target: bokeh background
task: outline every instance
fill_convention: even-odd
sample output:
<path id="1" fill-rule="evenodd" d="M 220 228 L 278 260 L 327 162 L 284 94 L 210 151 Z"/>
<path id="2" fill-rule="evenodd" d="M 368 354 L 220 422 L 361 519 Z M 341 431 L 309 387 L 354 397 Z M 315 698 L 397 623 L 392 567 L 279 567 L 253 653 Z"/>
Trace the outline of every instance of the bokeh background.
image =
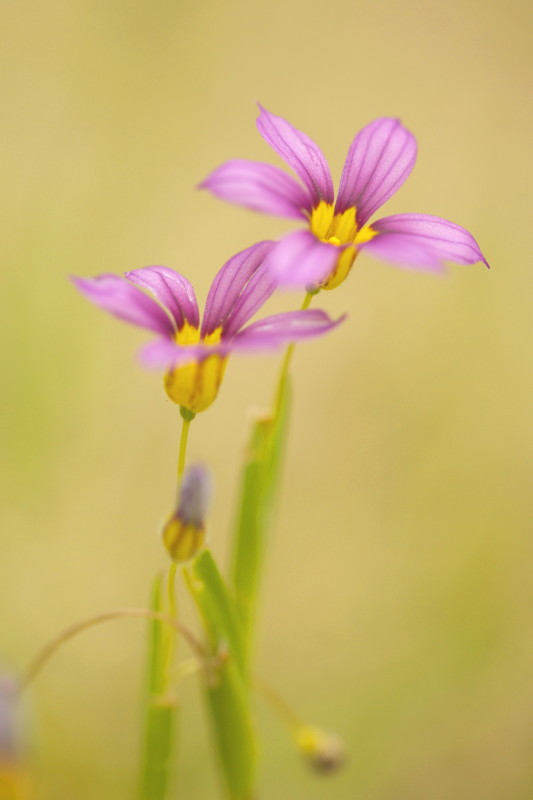
<path id="1" fill-rule="evenodd" d="M 162 391 L 160 377 L 140 370 L 133 356 L 144 334 L 101 314 L 75 293 L 66 276 L 118 272 L 158 262 L 178 269 L 192 279 L 203 302 L 213 273 L 237 250 L 290 229 L 290 224 L 223 204 L 194 187 L 211 169 L 232 156 L 279 163 L 255 131 L 256 100 L 290 120 L 321 144 L 337 180 L 349 144 L 357 130 L 378 115 L 399 115 L 419 141 L 419 162 L 404 188 L 386 205 L 386 212 L 419 211 L 451 218 L 473 231 L 494 268 L 452 266 L 446 279 L 396 269 L 360 256 L 347 283 L 319 299 L 332 316 L 349 311 L 349 321 L 328 338 L 299 348 L 294 364 L 295 394 L 283 489 L 262 602 L 258 667 L 305 718 L 342 734 L 351 755 L 345 771 L 327 779 L 308 773 L 278 723 L 259 699 L 258 713 L 263 739 L 260 797 L 282 800 L 525 800 L 533 795 L 533 724 L 531 324 L 531 4 L 517 0 L 373 1 L 258 0 L 221 2 L 52 0 L 46 3 L 21 1 L 3 6 L 1 32 L 3 145 L 0 344 L 2 356 L 1 431 L 0 650 L 4 663 L 17 670 L 46 639 L 74 620 L 108 608 L 145 603 L 150 576 L 167 563 L 157 533 L 173 499 L 179 416 Z M 29 698 L 38 800 L 115 800 L 134 796 L 138 756 L 143 625 L 124 620 L 88 633 L 65 648 L 40 676 Z M 224 560 L 250 410 L 269 406 L 279 361 L 273 357 L 231 361 L 218 402 L 191 429 L 190 458 L 210 463 L 218 486 L 211 524 L 213 547 Z M 196 682 L 185 682 L 180 797 L 215 798 L 219 792 Z M 269 311 L 294 307 L 301 299 L 294 293 L 271 300 Z"/>

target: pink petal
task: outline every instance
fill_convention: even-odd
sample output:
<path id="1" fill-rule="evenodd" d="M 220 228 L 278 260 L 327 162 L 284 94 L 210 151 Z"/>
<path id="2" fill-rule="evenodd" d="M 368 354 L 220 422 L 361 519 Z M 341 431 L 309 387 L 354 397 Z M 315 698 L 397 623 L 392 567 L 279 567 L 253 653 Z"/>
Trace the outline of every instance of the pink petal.
<path id="1" fill-rule="evenodd" d="M 200 361 L 213 354 L 226 355 L 228 351 L 228 347 L 224 342 L 219 345 L 206 345 L 202 344 L 181 346 L 168 338 L 162 338 L 151 342 L 139 351 L 139 358 L 144 367 L 158 369 L 168 369 Z"/>
<path id="2" fill-rule="evenodd" d="M 351 207 L 356 207 L 358 226 L 364 225 L 373 213 L 400 188 L 412 170 L 416 160 L 417 148 L 415 137 L 395 118 L 378 118 L 361 130 L 354 139 L 350 147 L 343 170 L 336 206 L 336 212 L 342 212 Z"/>
<path id="3" fill-rule="evenodd" d="M 268 257 L 258 267 L 243 290 L 228 316 L 224 329 L 224 337 L 234 337 L 242 327 L 270 297 L 278 286 L 278 281 L 269 266 Z"/>
<path id="4" fill-rule="evenodd" d="M 219 198 L 244 206 L 252 210 L 285 217 L 301 219 L 306 217 L 302 209 L 311 210 L 312 205 L 304 188 L 288 174 L 274 166 L 245 160 L 232 160 L 217 168 L 200 184 L 199 188 L 206 188 Z"/>
<path id="5" fill-rule="evenodd" d="M 91 279 L 81 278 L 72 276 L 72 281 L 78 290 L 89 300 L 94 304 L 121 319 L 149 330 L 172 336 L 174 331 L 173 323 L 165 311 L 151 298 L 119 276 L 111 274 L 105 274 Z"/>
<path id="6" fill-rule="evenodd" d="M 444 269 L 443 261 L 450 261 L 461 264 L 473 264 L 480 261 L 489 266 L 473 236 L 463 227 L 438 217 L 419 214 L 400 214 L 381 219 L 371 226 L 379 234 L 366 243 L 360 245 L 361 249 L 376 256 L 397 264 L 441 273 Z"/>
<path id="7" fill-rule="evenodd" d="M 283 238 L 275 247 L 269 257 L 267 263 L 280 284 L 287 287 L 304 288 L 321 284 L 333 272 L 336 263 L 342 251 L 340 247 L 319 240 L 309 231 L 299 231 L 290 234 Z"/>
<path id="8" fill-rule="evenodd" d="M 272 114 L 259 105 L 260 114 L 257 120 L 257 127 L 261 135 L 267 142 L 296 173 L 307 187 L 311 201 L 312 207 L 322 200 L 332 204 L 334 196 L 333 185 L 328 165 L 319 147 L 307 136 L 295 128 L 283 118 Z"/>
<path id="9" fill-rule="evenodd" d="M 273 350 L 291 342 L 320 336 L 338 326 L 345 319 L 345 315 L 334 322 L 325 312 L 319 310 L 305 310 L 282 313 L 267 317 L 249 326 L 240 332 L 230 345 L 231 349 L 240 350 Z"/>
<path id="10" fill-rule="evenodd" d="M 253 290 L 255 284 L 251 282 L 254 275 L 261 267 L 266 257 L 273 247 L 273 243 L 268 241 L 262 241 L 238 253 L 226 262 L 215 277 L 211 286 L 206 303 L 202 326 L 202 336 L 207 335 L 217 328 L 223 326 L 226 331 L 232 318 Z M 264 295 L 264 299 L 257 298 L 257 305 L 253 306 L 252 314 L 268 298 Z M 273 283 L 269 296 L 276 287 Z M 243 324 L 249 317 L 245 318 Z"/>
<path id="11" fill-rule="evenodd" d="M 170 268 L 163 266 L 151 266 L 127 272 L 126 277 L 132 282 L 151 291 L 160 303 L 167 308 L 174 320 L 177 328 L 181 329 L 185 321 L 197 328 L 199 324 L 199 313 L 194 289 L 188 280 Z"/>

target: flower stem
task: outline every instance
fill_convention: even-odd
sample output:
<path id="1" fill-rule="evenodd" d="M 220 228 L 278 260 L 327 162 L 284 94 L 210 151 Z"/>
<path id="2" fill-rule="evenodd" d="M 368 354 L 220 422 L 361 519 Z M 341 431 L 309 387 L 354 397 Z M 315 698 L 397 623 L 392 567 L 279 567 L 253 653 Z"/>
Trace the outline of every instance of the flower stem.
<path id="1" fill-rule="evenodd" d="M 172 668 L 176 646 L 176 636 L 177 632 L 176 628 L 170 628 L 167 632 L 166 641 L 165 666 L 165 679 L 166 687 L 169 688 L 172 682 Z M 167 583 L 169 610 L 169 617 L 173 619 L 177 622 L 177 615 L 176 596 L 175 587 L 176 565 L 173 561 L 169 569 Z"/>
<path id="2" fill-rule="evenodd" d="M 299 715 L 294 711 L 271 685 L 255 674 L 253 681 L 254 688 L 262 695 L 271 707 L 278 717 L 286 726 L 293 735 L 305 725 Z"/>
<path id="3" fill-rule="evenodd" d="M 45 645 L 41 651 L 37 654 L 24 673 L 19 684 L 21 690 L 25 688 L 36 676 L 54 653 L 65 643 L 80 633 L 89 628 L 104 622 L 116 619 L 129 618 L 136 618 L 157 620 L 168 625 L 180 633 L 200 660 L 207 661 L 208 655 L 204 647 L 193 635 L 189 630 L 175 619 L 167 615 L 141 608 L 123 608 L 102 613 L 73 624 L 62 631 Z"/>
<path id="4" fill-rule="evenodd" d="M 282 363 L 274 403 L 274 409 L 275 413 L 279 409 L 283 390 L 289 369 L 295 347 L 295 343 L 291 343 L 287 348 Z M 300 310 L 307 310 L 316 291 L 309 292 L 307 291 Z"/>
<path id="5" fill-rule="evenodd" d="M 178 484 L 178 488 L 181 481 L 185 466 L 187 445 L 189 429 L 192 418 L 188 418 L 182 415 L 182 419 L 183 419 L 180 439 L 177 474 Z"/>
<path id="6" fill-rule="evenodd" d="M 177 565 L 173 562 L 169 568 L 168 579 L 168 588 L 169 610 L 169 614 L 172 619 L 177 619 L 176 601 L 175 594 L 175 580 Z"/>

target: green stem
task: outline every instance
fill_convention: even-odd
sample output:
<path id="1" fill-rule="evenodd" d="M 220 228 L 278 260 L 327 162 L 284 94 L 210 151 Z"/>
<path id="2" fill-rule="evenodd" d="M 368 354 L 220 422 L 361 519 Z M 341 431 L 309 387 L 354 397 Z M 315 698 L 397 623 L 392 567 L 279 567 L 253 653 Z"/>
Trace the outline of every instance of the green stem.
<path id="1" fill-rule="evenodd" d="M 177 632 L 176 628 L 171 628 L 167 630 L 167 638 L 165 660 L 165 683 L 167 691 L 170 687 L 173 679 L 172 670 L 176 647 Z M 176 565 L 173 561 L 169 569 L 167 583 L 169 610 L 169 617 L 177 621 L 177 613 L 176 596 L 175 587 Z"/>
<path id="2" fill-rule="evenodd" d="M 173 628 L 181 634 L 200 660 L 205 662 L 208 657 L 206 650 L 187 628 L 168 615 L 141 608 L 123 608 L 102 613 L 73 624 L 61 632 L 49 642 L 42 649 L 35 657 L 21 677 L 19 684 L 22 691 L 32 681 L 55 652 L 65 643 L 80 633 L 101 623 L 112 620 L 126 618 L 136 618 L 156 620 Z"/>
<path id="3" fill-rule="evenodd" d="M 183 423 L 181 432 L 179 449 L 177 473 L 178 488 L 181 481 L 185 466 L 188 436 L 190 424 L 193 417 L 187 417 L 182 414 Z"/>
<path id="4" fill-rule="evenodd" d="M 255 782 L 257 755 L 255 732 L 250 704 L 249 685 L 245 671 L 245 656 L 240 619 L 234 599 L 219 571 L 209 550 L 204 550 L 183 573 L 186 584 L 197 607 L 206 633 L 213 659 L 218 659 L 218 666 L 204 674 L 204 685 L 217 753 L 226 787 L 227 800 L 251 800 L 256 796 L 253 790 Z"/>
<path id="5" fill-rule="evenodd" d="M 175 592 L 175 580 L 177 565 L 173 562 L 169 568 L 168 579 L 168 588 L 169 610 L 169 614 L 172 619 L 177 619 L 176 599 Z"/>
<path id="6" fill-rule="evenodd" d="M 273 688 L 270 684 L 260 678 L 256 675 L 253 680 L 254 688 L 264 697 L 278 717 L 286 726 L 293 735 L 303 728 L 304 724 L 301 718 Z"/>
<path id="7" fill-rule="evenodd" d="M 273 407 L 275 412 L 279 411 L 284 386 L 287 376 L 292 358 L 295 348 L 295 343 L 291 343 L 287 348 L 282 363 Z M 305 310 L 309 308 L 311 302 L 313 297 L 317 292 L 307 292 L 302 303 L 301 310 Z"/>
<path id="8" fill-rule="evenodd" d="M 149 628 L 147 658 L 147 678 L 144 702 L 144 730 L 140 769 L 139 800 L 166 800 L 169 786 L 172 780 L 173 768 L 177 753 L 176 740 L 179 717 L 179 707 L 176 695 L 168 680 L 168 641 L 167 630 L 162 627 L 160 623 L 154 621 Z M 166 598 L 163 589 L 162 575 L 158 575 L 152 587 L 150 606 L 156 613 L 162 613 Z"/>
<path id="9" fill-rule="evenodd" d="M 182 426 L 179 447 L 177 473 L 178 495 L 185 467 L 186 459 L 188 436 L 191 422 L 195 415 L 194 413 L 180 407 L 180 411 L 182 419 Z M 167 633 L 166 642 L 165 671 L 167 688 L 171 682 L 171 675 L 172 663 L 175 651 L 176 633 L 176 629 L 170 629 Z M 170 615 L 173 619 L 177 619 L 177 615 L 175 585 L 176 564 L 172 563 L 169 569 L 167 583 L 169 610 Z"/>

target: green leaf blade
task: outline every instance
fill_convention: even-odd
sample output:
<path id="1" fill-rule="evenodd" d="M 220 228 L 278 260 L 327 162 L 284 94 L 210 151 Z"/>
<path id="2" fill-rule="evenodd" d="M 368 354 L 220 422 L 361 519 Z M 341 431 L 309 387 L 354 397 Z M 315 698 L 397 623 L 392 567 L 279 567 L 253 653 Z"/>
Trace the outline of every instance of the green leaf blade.
<path id="1" fill-rule="evenodd" d="M 286 379 L 280 388 L 277 405 L 272 415 L 257 419 L 253 425 L 242 475 L 240 497 L 233 542 L 233 552 L 231 572 L 236 601 L 243 623 L 245 643 L 248 652 L 253 629 L 258 592 L 260 584 L 266 544 L 269 535 L 283 461 L 285 439 L 290 403 L 290 386 Z"/>
<path id="2" fill-rule="evenodd" d="M 213 666 L 206 670 L 205 679 L 206 696 L 216 748 L 227 791 L 229 800 L 252 800 L 257 758 L 256 742 L 250 707 L 250 691 L 245 671 L 244 644 L 241 622 L 234 601 L 227 588 L 210 553 L 207 549 L 197 557 L 187 575 L 188 587 L 200 610 L 208 635 L 213 658 Z"/>
<path id="3" fill-rule="evenodd" d="M 200 606 L 208 628 L 212 635 L 212 644 L 218 647 L 222 641 L 226 644 L 244 676 L 244 644 L 242 627 L 233 598 L 230 595 L 223 579 L 209 550 L 204 550 L 194 561 L 192 569 L 195 596 Z"/>
<path id="4" fill-rule="evenodd" d="M 214 678 L 214 685 L 207 688 L 207 698 L 213 725 L 213 732 L 221 766 L 230 800 L 252 800 L 256 772 L 257 754 L 256 739 L 251 717 L 248 692 L 241 675 L 234 663 L 227 663 L 220 668 Z"/>
<path id="5" fill-rule="evenodd" d="M 167 685 L 167 658 L 169 635 L 175 635 L 165 624 L 153 619 L 149 624 L 147 664 L 147 679 L 144 700 L 145 717 L 144 724 L 144 735 L 139 793 L 139 800 L 164 800 L 167 795 L 172 764 L 175 754 L 175 745 L 178 711 L 177 701 L 174 695 L 169 693 Z M 158 574 L 152 588 L 150 607 L 154 612 L 163 613 L 163 595 L 162 576 Z"/>

